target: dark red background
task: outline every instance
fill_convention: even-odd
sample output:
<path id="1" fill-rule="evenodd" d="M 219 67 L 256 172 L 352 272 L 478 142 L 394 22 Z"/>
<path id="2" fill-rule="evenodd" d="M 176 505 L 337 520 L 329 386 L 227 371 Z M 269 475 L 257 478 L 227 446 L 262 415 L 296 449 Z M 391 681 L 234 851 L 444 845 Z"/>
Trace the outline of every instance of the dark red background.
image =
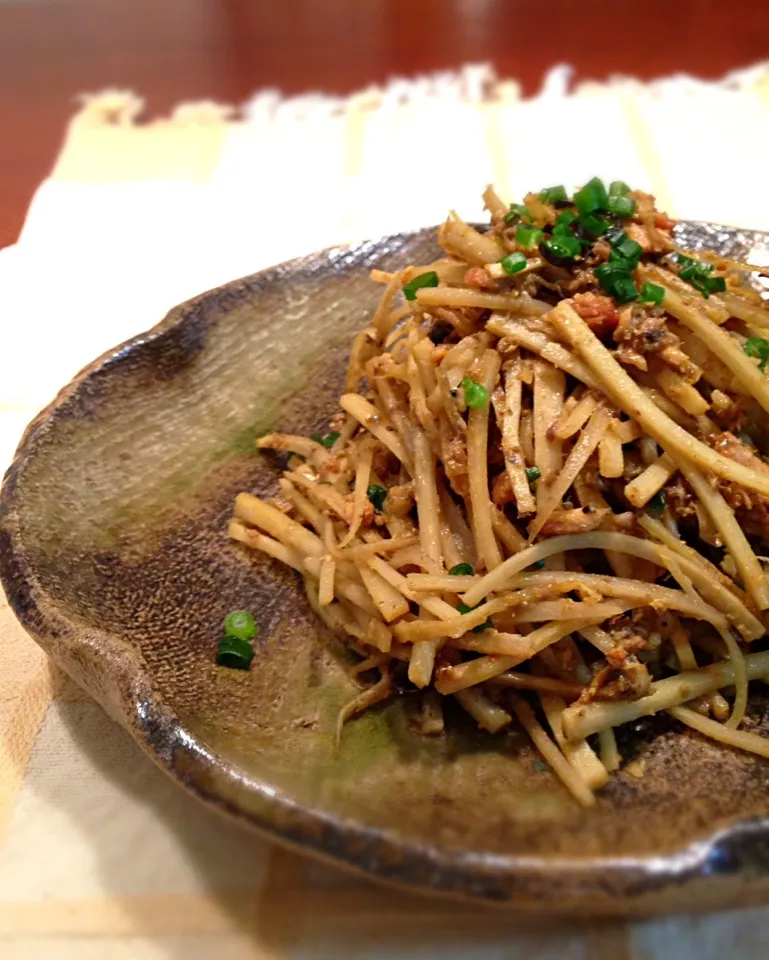
<path id="1" fill-rule="evenodd" d="M 110 85 L 130 87 L 147 98 L 150 114 L 162 113 L 181 100 L 207 97 L 238 103 L 260 86 L 277 86 L 289 93 L 315 88 L 341 94 L 394 75 L 456 67 L 465 62 L 490 61 L 501 75 L 519 78 L 526 92 L 536 91 L 547 68 L 557 62 L 571 62 L 579 78 L 602 78 L 617 72 L 648 78 L 682 70 L 711 78 L 769 56 L 769 4 L 764 0 L 409 0 L 15 0 L 0 2 L 0 246 L 15 241 L 34 188 L 51 166 L 76 94 Z"/>

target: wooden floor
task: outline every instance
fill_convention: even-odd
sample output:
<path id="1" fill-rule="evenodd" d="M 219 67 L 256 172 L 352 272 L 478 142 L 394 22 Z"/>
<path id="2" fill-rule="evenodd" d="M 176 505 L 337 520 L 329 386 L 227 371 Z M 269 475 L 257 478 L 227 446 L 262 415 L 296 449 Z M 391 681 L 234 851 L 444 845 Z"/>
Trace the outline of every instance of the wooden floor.
<path id="1" fill-rule="evenodd" d="M 180 100 L 208 97 L 238 103 L 260 86 L 276 86 L 289 93 L 315 88 L 342 94 L 393 75 L 452 68 L 466 62 L 490 61 L 501 75 L 519 78 L 528 94 L 536 90 L 547 68 L 560 61 L 574 65 L 578 78 L 602 78 L 618 72 L 648 78 L 681 70 L 712 78 L 769 56 L 769 1 L 761 0 L 509 0 L 13 0 L 0 3 L 0 247 L 15 240 L 34 188 L 50 167 L 77 93 L 113 86 L 130 87 L 147 98 L 150 113 L 164 112 Z"/>

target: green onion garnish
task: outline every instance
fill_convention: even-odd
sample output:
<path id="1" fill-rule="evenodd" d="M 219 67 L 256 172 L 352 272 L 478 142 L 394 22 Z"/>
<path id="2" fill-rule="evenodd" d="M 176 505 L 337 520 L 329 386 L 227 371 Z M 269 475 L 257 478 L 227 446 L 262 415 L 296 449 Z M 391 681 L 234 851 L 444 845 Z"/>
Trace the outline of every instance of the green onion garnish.
<path id="1" fill-rule="evenodd" d="M 619 258 L 632 262 L 636 265 L 643 252 L 643 248 L 640 244 L 633 240 L 623 231 L 621 234 L 611 241 L 613 248 L 611 259 L 615 260 Z"/>
<path id="2" fill-rule="evenodd" d="M 664 288 L 654 283 L 647 282 L 643 284 L 640 293 L 640 299 L 645 302 L 652 303 L 657 306 L 661 305 L 664 299 L 665 292 Z"/>
<path id="3" fill-rule="evenodd" d="M 237 610 L 229 613 L 224 621 L 224 628 L 225 634 L 243 640 L 249 640 L 256 636 L 257 632 L 257 627 L 253 616 L 249 611 L 243 610 Z"/>
<path id="4" fill-rule="evenodd" d="M 687 258 L 688 262 L 684 263 L 680 272 L 680 277 L 685 280 L 690 281 L 694 279 L 700 279 L 706 277 L 711 273 L 713 269 L 712 265 L 695 261 Z"/>
<path id="5" fill-rule="evenodd" d="M 581 213 L 579 217 L 579 222 L 584 229 L 591 235 L 595 237 L 602 236 L 608 229 L 608 223 L 603 219 L 591 213 Z"/>
<path id="6" fill-rule="evenodd" d="M 449 570 L 449 575 L 454 576 L 469 576 L 474 574 L 474 569 L 471 564 L 462 562 L 456 565 Z"/>
<path id="7" fill-rule="evenodd" d="M 712 292 L 723 292 L 726 288 L 725 277 L 710 277 L 714 266 L 698 261 L 683 254 L 679 254 L 674 258 L 680 267 L 679 276 L 684 280 L 688 282 L 707 299 Z"/>
<path id="8" fill-rule="evenodd" d="M 709 299 L 710 293 L 708 285 L 708 278 L 695 277 L 690 279 L 691 286 L 703 295 L 704 299 Z"/>
<path id="9" fill-rule="evenodd" d="M 539 199 L 546 204 L 552 204 L 559 202 L 567 201 L 567 196 L 565 188 L 563 185 L 556 186 L 544 189 L 539 195 Z"/>
<path id="10" fill-rule="evenodd" d="M 636 207 L 636 202 L 634 198 L 623 196 L 610 196 L 607 205 L 608 212 L 620 217 L 630 217 L 634 214 Z"/>
<path id="11" fill-rule="evenodd" d="M 545 560 L 541 559 L 532 564 L 532 569 L 540 570 L 545 569 Z"/>
<path id="12" fill-rule="evenodd" d="M 323 437 L 317 434 L 312 434 L 309 438 L 329 449 L 333 446 L 335 442 L 339 439 L 341 433 L 333 431 Z"/>
<path id="13" fill-rule="evenodd" d="M 554 233 L 551 239 L 544 241 L 541 247 L 542 251 L 545 256 L 549 253 L 554 258 L 561 260 L 565 260 L 572 259 L 581 253 L 582 247 L 578 239 L 567 233 Z M 567 231 L 569 228 L 561 228 Z"/>
<path id="14" fill-rule="evenodd" d="M 608 193 L 609 197 L 622 197 L 627 195 L 630 191 L 630 187 L 623 181 L 612 181 L 609 187 Z"/>
<path id="15" fill-rule="evenodd" d="M 664 490 L 660 490 L 648 501 L 647 506 L 648 512 L 655 516 L 659 516 L 665 511 L 666 501 Z"/>
<path id="16" fill-rule="evenodd" d="M 581 221 L 581 216 L 572 225 L 573 234 L 580 242 L 584 250 L 590 249 L 593 245 L 595 238 L 583 225 Z M 593 218 L 598 220 L 601 218 Z"/>
<path id="17" fill-rule="evenodd" d="M 468 407 L 476 409 L 485 407 L 489 399 L 488 393 L 485 387 L 465 375 L 461 383 L 464 391 L 465 401 Z"/>
<path id="18" fill-rule="evenodd" d="M 523 218 L 530 216 L 528 209 L 525 205 L 521 204 L 511 203 L 508 213 L 506 213 L 503 219 L 506 224 L 511 224 L 516 223 Z"/>
<path id="19" fill-rule="evenodd" d="M 526 256 L 520 252 L 513 252 L 500 261 L 503 270 L 509 275 L 516 274 L 525 268 L 528 262 Z"/>
<path id="20" fill-rule="evenodd" d="M 387 489 L 377 484 L 370 484 L 367 489 L 367 496 L 377 512 L 382 512 L 386 498 L 388 494 Z"/>
<path id="21" fill-rule="evenodd" d="M 704 281 L 709 293 L 722 292 L 726 291 L 726 281 L 724 277 L 716 276 L 718 277 L 709 277 Z"/>
<path id="22" fill-rule="evenodd" d="M 626 303 L 634 301 L 638 298 L 638 292 L 632 277 L 628 274 L 617 277 L 614 283 L 614 290 L 613 297 L 620 303 Z"/>
<path id="23" fill-rule="evenodd" d="M 483 623 L 471 629 L 473 633 L 483 632 L 484 630 L 492 628 L 493 625 L 490 618 Z M 474 607 L 470 607 L 463 602 L 460 602 L 457 609 L 463 615 L 468 613 L 475 609 Z M 476 606 L 480 606 L 480 602 L 479 604 Z"/>
<path id="24" fill-rule="evenodd" d="M 528 482 L 532 484 L 541 478 L 541 472 L 539 468 L 535 466 L 531 467 L 527 467 L 525 471 Z"/>
<path id="25" fill-rule="evenodd" d="M 532 766 L 535 773 L 540 774 L 546 773 L 550 771 L 550 768 L 548 764 L 541 760 L 538 759 L 533 761 Z"/>
<path id="26" fill-rule="evenodd" d="M 758 366 L 761 371 L 765 370 L 766 365 L 769 360 L 769 341 L 760 337 L 750 337 L 745 342 L 743 346 L 744 353 L 748 356 L 758 358 L 759 362 Z"/>
<path id="27" fill-rule="evenodd" d="M 599 210 L 606 210 L 608 205 L 608 195 L 605 187 L 602 181 L 598 178 L 594 178 L 574 195 L 574 203 L 577 209 L 580 214 L 590 214 Z"/>
<path id="28" fill-rule="evenodd" d="M 438 274 L 434 271 L 429 271 L 414 278 L 403 286 L 403 292 L 406 299 L 410 301 L 415 300 L 419 289 L 431 287 L 437 287 L 439 283 Z"/>
<path id="29" fill-rule="evenodd" d="M 516 229 L 515 242 L 519 245 L 527 249 L 533 249 L 539 245 L 543 238 L 543 230 L 528 224 L 520 223 Z"/>
<path id="30" fill-rule="evenodd" d="M 630 272 L 634 264 L 623 261 L 605 263 L 595 268 L 594 273 L 601 287 L 619 303 L 626 303 L 638 299 L 638 292 Z"/>
<path id="31" fill-rule="evenodd" d="M 567 209 L 560 213 L 556 220 L 556 228 L 561 227 L 568 227 L 577 219 L 577 215 L 572 209 Z"/>
<path id="32" fill-rule="evenodd" d="M 238 637 L 229 635 L 221 638 L 217 649 L 216 660 L 217 665 L 233 669 L 248 670 L 255 652 L 247 641 Z"/>

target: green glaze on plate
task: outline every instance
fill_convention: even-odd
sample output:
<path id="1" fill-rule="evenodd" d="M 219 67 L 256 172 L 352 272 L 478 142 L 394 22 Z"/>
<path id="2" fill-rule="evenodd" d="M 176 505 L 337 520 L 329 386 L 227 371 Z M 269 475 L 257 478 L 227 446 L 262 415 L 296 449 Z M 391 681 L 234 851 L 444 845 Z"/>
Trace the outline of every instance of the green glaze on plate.
<path id="1" fill-rule="evenodd" d="M 450 711 L 447 737 L 427 740 L 410 730 L 408 697 L 349 722 L 338 750 L 333 742 L 337 711 L 356 690 L 343 671 L 348 655 L 311 614 L 296 576 L 273 562 L 228 541 L 224 529 L 238 491 L 274 492 L 279 464 L 254 450 L 254 438 L 271 427 L 306 433 L 323 431 L 341 392 L 350 338 L 371 312 L 381 291 L 367 279 L 370 267 L 392 268 L 436 256 L 433 230 L 322 252 L 229 284 L 174 309 L 159 326 L 92 363 L 29 427 L 5 480 L 0 501 L 0 573 L 11 604 L 28 631 L 180 784 L 210 805 L 297 848 L 411 889 L 504 904 L 593 913 L 638 913 L 759 901 L 769 892 L 769 764 L 712 744 L 666 720 L 639 722 L 620 736 L 623 756 L 645 760 L 645 777 L 616 776 L 590 812 L 578 807 L 549 771 L 535 769 L 533 752 L 519 732 L 493 737 L 478 732 L 466 717 Z M 252 609 L 261 627 L 250 672 L 217 669 L 214 659 L 222 621 L 228 610 Z M 744 257 L 752 246 L 769 250 L 766 236 L 690 223 L 679 228 L 681 242 Z M 763 699 L 752 702 L 753 727 L 768 726 Z"/>

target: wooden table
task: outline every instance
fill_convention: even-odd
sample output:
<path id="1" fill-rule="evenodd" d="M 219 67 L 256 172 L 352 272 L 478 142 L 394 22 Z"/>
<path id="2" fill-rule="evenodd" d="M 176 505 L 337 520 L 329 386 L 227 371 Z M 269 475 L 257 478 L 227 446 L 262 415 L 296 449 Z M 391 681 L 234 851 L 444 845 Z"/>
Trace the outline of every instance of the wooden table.
<path id="1" fill-rule="evenodd" d="M 208 97 L 237 104 L 258 87 L 275 86 L 290 94 L 312 88 L 342 94 L 391 76 L 450 68 L 468 62 L 490 61 L 501 75 L 519 78 L 526 93 L 535 92 L 547 68 L 562 61 L 575 66 L 577 78 L 601 79 L 619 72 L 646 79 L 682 70 L 710 78 L 769 56 L 769 3 L 762 0 L 642 0 L 636 4 L 611 0 L 251 0 L 0 0 L 0 247 L 15 241 L 34 189 L 50 168 L 77 94 L 110 86 L 129 87 L 147 98 L 149 114 L 163 112 L 182 100 Z"/>

